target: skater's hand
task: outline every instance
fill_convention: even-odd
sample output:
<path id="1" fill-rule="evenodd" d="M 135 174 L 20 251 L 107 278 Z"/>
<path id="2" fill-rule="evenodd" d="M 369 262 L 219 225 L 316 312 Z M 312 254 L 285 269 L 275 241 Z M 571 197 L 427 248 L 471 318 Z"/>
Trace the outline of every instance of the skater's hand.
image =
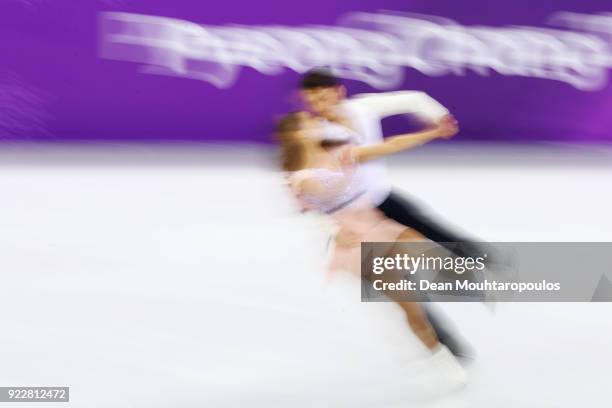
<path id="1" fill-rule="evenodd" d="M 440 121 L 438 125 L 438 133 L 439 137 L 446 139 L 450 139 L 457 133 L 459 129 L 458 127 L 458 123 L 454 117 L 450 114 L 443 117 Z"/>

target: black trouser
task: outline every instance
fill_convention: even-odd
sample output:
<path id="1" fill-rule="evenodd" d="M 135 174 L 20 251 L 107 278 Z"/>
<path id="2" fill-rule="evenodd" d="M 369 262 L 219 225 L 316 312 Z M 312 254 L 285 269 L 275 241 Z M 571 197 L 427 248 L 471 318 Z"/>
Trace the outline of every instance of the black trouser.
<path id="1" fill-rule="evenodd" d="M 455 356 L 465 359 L 473 359 L 476 353 L 470 345 L 458 334 L 456 329 L 453 324 L 449 322 L 448 318 L 433 304 L 425 303 L 420 303 L 430 324 L 435 332 L 440 343 L 445 345 Z"/>
<path id="2" fill-rule="evenodd" d="M 399 223 L 415 230 L 430 240 L 440 244 L 456 255 L 466 257 L 470 256 L 477 257 L 479 252 L 478 245 L 464 237 L 460 237 L 425 214 L 416 206 L 396 193 L 392 191 L 385 201 L 377 207 L 388 217 Z"/>

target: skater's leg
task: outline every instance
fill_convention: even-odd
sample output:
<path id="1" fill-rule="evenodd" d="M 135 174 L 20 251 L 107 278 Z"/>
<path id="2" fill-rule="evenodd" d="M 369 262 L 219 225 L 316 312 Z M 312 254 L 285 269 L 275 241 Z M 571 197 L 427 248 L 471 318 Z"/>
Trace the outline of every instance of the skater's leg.
<path id="1" fill-rule="evenodd" d="M 459 256 L 480 256 L 478 244 L 452 231 L 421 211 L 417 206 L 395 192 L 392 192 L 383 203 L 379 205 L 378 209 L 382 211 L 387 217 L 401 224 L 411 228 L 417 231 L 430 240 L 440 244 L 452 252 Z"/>

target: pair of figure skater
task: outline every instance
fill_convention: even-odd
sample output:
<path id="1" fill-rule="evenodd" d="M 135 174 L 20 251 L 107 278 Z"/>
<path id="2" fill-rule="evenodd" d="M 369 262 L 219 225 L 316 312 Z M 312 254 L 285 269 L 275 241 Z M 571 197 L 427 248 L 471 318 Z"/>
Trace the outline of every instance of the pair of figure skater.
<path id="1" fill-rule="evenodd" d="M 281 143 L 283 168 L 287 173 L 290 188 L 306 210 L 316 210 L 331 216 L 339 228 L 334 238 L 333 253 L 329 267 L 330 273 L 342 270 L 360 274 L 360 242 L 398 242 L 431 240 L 445 246 L 460 257 L 469 255 L 470 243 L 462 237 L 456 236 L 421 213 L 418 209 L 392 190 L 387 178 L 385 165 L 380 159 L 388 155 L 418 146 L 435 139 L 452 137 L 458 131 L 456 122 L 447 109 L 422 92 L 408 91 L 364 95 L 346 99 L 346 91 L 338 79 L 327 70 L 317 69 L 305 74 L 300 91 L 308 111 L 289 114 L 279 122 L 277 134 Z M 453 336 L 442 326 L 438 325 L 434 316 L 417 303 L 394 299 L 404 312 L 413 332 L 438 358 L 451 359 L 450 353 L 464 357 L 465 353 Z M 427 121 L 427 128 L 422 131 L 383 139 L 380 120 L 384 117 L 403 113 L 412 113 Z"/>

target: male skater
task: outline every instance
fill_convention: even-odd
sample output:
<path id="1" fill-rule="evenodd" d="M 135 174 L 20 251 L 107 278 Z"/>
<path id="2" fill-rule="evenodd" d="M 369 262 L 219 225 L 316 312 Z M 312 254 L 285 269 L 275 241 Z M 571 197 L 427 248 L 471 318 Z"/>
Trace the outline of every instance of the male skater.
<path id="1" fill-rule="evenodd" d="M 351 98 L 346 98 L 346 90 L 338 78 L 327 69 L 315 69 L 305 73 L 300 86 L 300 94 L 307 108 L 320 119 L 324 128 L 324 143 L 332 144 L 348 142 L 358 145 L 366 145 L 381 142 L 383 138 L 381 119 L 398 114 L 413 114 L 426 121 L 426 125 L 435 125 L 443 118 L 451 116 L 447 109 L 423 92 L 413 91 L 404 91 L 362 95 Z M 445 228 L 421 212 L 416 206 L 393 190 L 388 178 L 385 163 L 381 161 L 373 161 L 360 165 L 366 184 L 365 188 L 370 200 L 388 217 L 419 232 L 427 238 L 444 246 L 458 256 L 479 256 L 477 245 Z M 467 346 L 463 344 L 432 316 L 430 304 L 426 308 L 431 323 L 436 331 L 440 341 L 459 357 L 471 357 Z"/>

